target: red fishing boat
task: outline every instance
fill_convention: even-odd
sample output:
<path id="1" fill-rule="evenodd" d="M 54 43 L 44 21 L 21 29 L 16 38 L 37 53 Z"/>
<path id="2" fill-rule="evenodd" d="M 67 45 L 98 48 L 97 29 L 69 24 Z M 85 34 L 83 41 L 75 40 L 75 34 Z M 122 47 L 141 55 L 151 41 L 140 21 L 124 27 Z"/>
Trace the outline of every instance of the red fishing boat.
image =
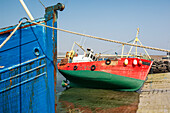
<path id="1" fill-rule="evenodd" d="M 140 56 L 133 57 L 128 54 L 128 56 L 119 58 L 117 57 L 109 58 L 105 60 L 99 60 L 99 55 L 94 55 L 93 50 L 88 48 L 86 52 L 80 45 L 78 46 L 82 48 L 83 52 L 84 50 L 84 55 L 77 55 L 73 50 L 73 49 L 68 53 L 66 54 L 66 58 L 61 60 L 61 63 L 58 64 L 58 69 L 61 74 L 71 83 L 68 84 L 72 87 L 79 87 L 98 88 L 111 89 L 115 90 L 124 91 L 135 91 L 141 88 L 143 85 L 146 79 L 150 69 L 152 65 L 152 61 L 139 57 Z M 64 84 L 65 85 L 67 85 L 66 80 Z M 136 37 L 135 42 L 138 41 Z"/>

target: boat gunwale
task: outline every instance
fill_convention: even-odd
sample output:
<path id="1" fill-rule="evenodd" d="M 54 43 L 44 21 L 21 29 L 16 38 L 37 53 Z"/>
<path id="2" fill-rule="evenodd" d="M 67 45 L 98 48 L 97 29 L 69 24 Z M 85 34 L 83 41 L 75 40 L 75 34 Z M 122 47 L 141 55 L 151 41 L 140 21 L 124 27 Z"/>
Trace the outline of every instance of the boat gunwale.
<path id="1" fill-rule="evenodd" d="M 0 28 L 0 35 L 3 34 L 8 33 L 14 30 L 17 25 L 12 25 L 14 26 L 3 27 L 5 28 Z M 22 26 L 17 29 L 27 28 L 26 27 L 37 25 L 35 23 L 31 23 L 26 21 L 27 22 L 24 22 L 20 25 Z M 37 19 L 36 19 L 32 22 L 40 23 L 44 23 L 45 22 L 45 18 L 39 18 Z"/>

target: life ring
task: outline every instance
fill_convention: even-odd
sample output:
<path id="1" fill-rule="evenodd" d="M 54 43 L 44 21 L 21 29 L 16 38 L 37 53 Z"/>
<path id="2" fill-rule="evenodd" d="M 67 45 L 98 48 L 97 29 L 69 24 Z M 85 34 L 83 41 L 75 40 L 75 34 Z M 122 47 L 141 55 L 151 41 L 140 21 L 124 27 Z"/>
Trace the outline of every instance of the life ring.
<path id="1" fill-rule="evenodd" d="M 105 65 L 109 65 L 111 62 L 110 58 L 109 60 L 108 58 L 105 63 L 107 64 Z"/>
<path id="2" fill-rule="evenodd" d="M 91 71 L 94 71 L 96 68 L 96 66 L 94 65 L 91 66 Z"/>
<path id="3" fill-rule="evenodd" d="M 75 66 L 74 65 L 73 70 L 77 70 L 77 68 L 79 67 Z"/>

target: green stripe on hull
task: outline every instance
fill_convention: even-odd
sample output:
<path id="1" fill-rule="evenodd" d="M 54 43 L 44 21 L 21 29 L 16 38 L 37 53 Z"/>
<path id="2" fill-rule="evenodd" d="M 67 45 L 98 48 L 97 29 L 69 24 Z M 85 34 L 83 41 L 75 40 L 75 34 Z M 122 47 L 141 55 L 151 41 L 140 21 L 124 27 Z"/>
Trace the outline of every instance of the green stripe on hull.
<path id="1" fill-rule="evenodd" d="M 122 91 L 135 91 L 139 89 L 143 86 L 144 81 L 132 78 L 121 76 L 104 72 L 98 71 L 93 71 L 85 70 L 77 71 L 63 70 L 59 70 L 70 82 L 70 86 L 73 87 L 80 87 L 97 88 L 112 89 Z"/>

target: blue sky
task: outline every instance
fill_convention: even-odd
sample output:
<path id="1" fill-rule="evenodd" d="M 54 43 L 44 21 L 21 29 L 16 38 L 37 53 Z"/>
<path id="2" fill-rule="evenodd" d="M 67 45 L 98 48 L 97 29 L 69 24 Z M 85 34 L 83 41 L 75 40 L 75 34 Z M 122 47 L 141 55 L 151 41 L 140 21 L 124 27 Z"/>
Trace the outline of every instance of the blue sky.
<path id="1" fill-rule="evenodd" d="M 63 12 L 59 12 L 58 27 L 61 28 L 73 31 L 101 37 L 119 41 L 126 42 L 135 38 L 137 29 L 139 26 L 140 30 L 139 38 L 143 45 L 161 48 L 170 50 L 170 4 L 170 0 L 41 0 L 44 4 L 46 6 L 57 4 L 59 2 L 64 3 L 66 7 Z M 106 51 L 112 48 L 112 50 L 107 53 L 114 54 L 115 51 L 119 53 L 121 52 L 120 46 L 117 44 L 106 42 L 101 41 L 93 39 L 85 38 L 61 32 L 58 32 L 58 52 L 65 52 L 70 50 L 74 41 L 78 42 L 82 44 L 84 42 L 85 48 L 89 47 L 93 49 L 97 53 Z M 20 18 L 24 17 L 28 17 L 20 3 L 19 0 L 0 0 L 0 11 L 1 9 L 0 16 L 0 28 L 6 27 L 8 26 L 17 24 Z M 35 19 L 36 18 L 43 17 L 44 13 L 44 7 L 40 4 L 38 0 L 24 0 L 29 9 Z M 161 52 L 150 50 L 146 50 L 151 54 L 166 54 L 165 52 Z M 127 45 L 127 48 L 125 52 L 130 48 Z"/>

